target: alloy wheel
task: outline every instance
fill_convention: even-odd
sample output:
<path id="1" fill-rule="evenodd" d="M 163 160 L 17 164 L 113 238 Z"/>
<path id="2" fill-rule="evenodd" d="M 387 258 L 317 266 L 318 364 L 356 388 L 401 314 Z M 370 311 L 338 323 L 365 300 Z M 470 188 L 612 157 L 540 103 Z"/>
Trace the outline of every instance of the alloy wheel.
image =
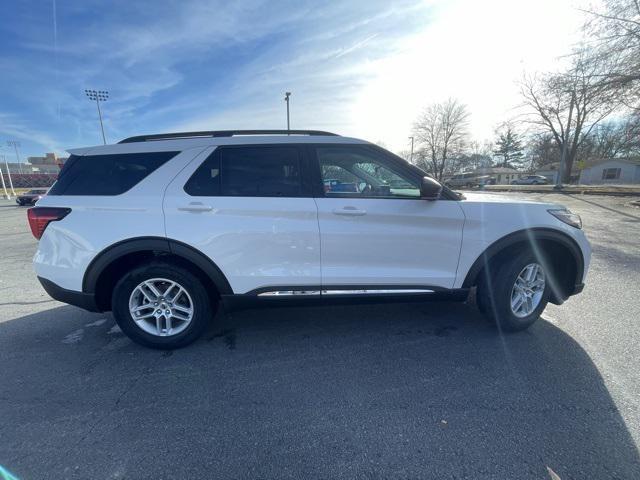
<path id="1" fill-rule="evenodd" d="M 546 284 L 546 279 L 542 266 L 536 263 L 531 263 L 524 267 L 516 279 L 511 292 L 511 298 L 510 305 L 512 313 L 519 318 L 523 318 L 529 316 L 539 305 L 542 299 Z"/>
<path id="2" fill-rule="evenodd" d="M 129 310 L 132 318 L 137 326 L 149 334 L 163 337 L 176 335 L 185 330 L 192 321 L 194 313 L 194 306 L 190 295 L 184 287 L 175 281 L 162 278 L 153 278 L 141 282 L 133 291 L 129 300 Z"/>

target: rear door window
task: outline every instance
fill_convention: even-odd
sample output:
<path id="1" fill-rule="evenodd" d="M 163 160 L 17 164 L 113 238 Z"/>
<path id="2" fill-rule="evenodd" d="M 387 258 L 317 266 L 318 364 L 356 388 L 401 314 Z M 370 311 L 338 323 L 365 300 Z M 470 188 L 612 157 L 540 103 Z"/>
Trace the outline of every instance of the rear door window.
<path id="1" fill-rule="evenodd" d="M 198 196 L 278 197 L 296 197 L 301 196 L 303 191 L 302 182 L 301 161 L 298 146 L 247 146 L 245 147 L 220 147 L 213 152 L 196 171 L 185 185 L 184 189 L 189 195 Z"/>
<path id="2" fill-rule="evenodd" d="M 64 165 L 59 174 L 58 179 L 47 195 L 113 196 L 121 194 L 129 190 L 162 165 L 180 152 L 173 151 L 171 152 L 154 152 L 79 156 L 71 155 Z"/>

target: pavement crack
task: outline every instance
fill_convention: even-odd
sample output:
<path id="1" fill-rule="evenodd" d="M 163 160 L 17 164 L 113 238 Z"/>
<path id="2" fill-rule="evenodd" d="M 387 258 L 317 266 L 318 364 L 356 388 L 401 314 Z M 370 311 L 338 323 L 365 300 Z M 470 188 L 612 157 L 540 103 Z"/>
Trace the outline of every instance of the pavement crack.
<path id="1" fill-rule="evenodd" d="M 46 303 L 54 302 L 55 300 L 50 299 L 48 300 L 37 301 L 31 302 L 16 302 L 0 303 L 0 306 L 4 306 L 15 305 L 15 306 L 22 305 L 32 305 Z"/>

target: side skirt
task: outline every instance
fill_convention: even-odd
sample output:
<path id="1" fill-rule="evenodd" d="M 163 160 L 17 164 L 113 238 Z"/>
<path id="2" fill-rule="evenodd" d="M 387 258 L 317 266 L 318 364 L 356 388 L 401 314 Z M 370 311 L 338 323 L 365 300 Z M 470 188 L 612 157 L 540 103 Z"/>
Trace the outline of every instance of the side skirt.
<path id="1" fill-rule="evenodd" d="M 438 301 L 465 301 L 468 297 L 470 288 L 444 289 L 440 287 L 422 286 L 390 286 L 370 285 L 366 286 L 343 285 L 330 287 L 310 286 L 284 286 L 261 288 L 242 294 L 222 295 L 222 300 L 227 310 L 239 310 L 249 308 L 326 305 L 355 304 L 369 304 Z"/>

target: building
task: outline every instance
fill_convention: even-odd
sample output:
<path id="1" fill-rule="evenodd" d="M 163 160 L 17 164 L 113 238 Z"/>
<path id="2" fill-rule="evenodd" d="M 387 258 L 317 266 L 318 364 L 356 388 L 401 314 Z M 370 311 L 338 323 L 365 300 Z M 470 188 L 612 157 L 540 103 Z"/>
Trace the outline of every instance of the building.
<path id="1" fill-rule="evenodd" d="M 550 184 L 556 184 L 558 179 L 558 175 L 559 163 L 555 162 L 557 163 L 547 164 L 542 166 L 535 170 L 535 174 L 543 176 L 548 180 Z"/>
<path id="2" fill-rule="evenodd" d="M 54 174 L 58 174 L 62 166 L 69 157 L 58 157 L 53 153 L 46 153 L 46 155 L 42 157 L 28 157 L 27 162 L 26 163 L 8 162 L 4 155 L 0 155 L 0 168 L 6 175 L 7 171 L 7 168 L 12 175 L 23 174 L 35 174 L 39 173 Z"/>
<path id="3" fill-rule="evenodd" d="M 614 158 L 612 159 L 604 160 L 584 169 L 580 173 L 579 184 L 640 184 L 640 159 L 628 159 Z"/>
<path id="4" fill-rule="evenodd" d="M 28 163 L 32 173 L 58 173 L 68 157 L 57 157 L 55 153 L 47 153 L 42 157 L 28 157 Z"/>
<path id="5" fill-rule="evenodd" d="M 543 176 L 548 180 L 550 184 L 556 184 L 558 179 L 558 173 L 560 165 L 558 161 L 553 163 L 544 165 L 535 170 L 535 174 Z M 578 162 L 574 162 L 571 173 L 571 179 L 570 183 L 577 183 L 580 175 L 580 170 L 578 166 Z"/>
<path id="6" fill-rule="evenodd" d="M 510 167 L 487 167 L 485 168 L 480 168 L 475 170 L 473 173 L 479 176 L 483 176 L 487 175 L 494 179 L 495 179 L 495 184 L 500 185 L 508 185 L 513 181 L 518 179 L 522 176 L 527 174 Z"/>

